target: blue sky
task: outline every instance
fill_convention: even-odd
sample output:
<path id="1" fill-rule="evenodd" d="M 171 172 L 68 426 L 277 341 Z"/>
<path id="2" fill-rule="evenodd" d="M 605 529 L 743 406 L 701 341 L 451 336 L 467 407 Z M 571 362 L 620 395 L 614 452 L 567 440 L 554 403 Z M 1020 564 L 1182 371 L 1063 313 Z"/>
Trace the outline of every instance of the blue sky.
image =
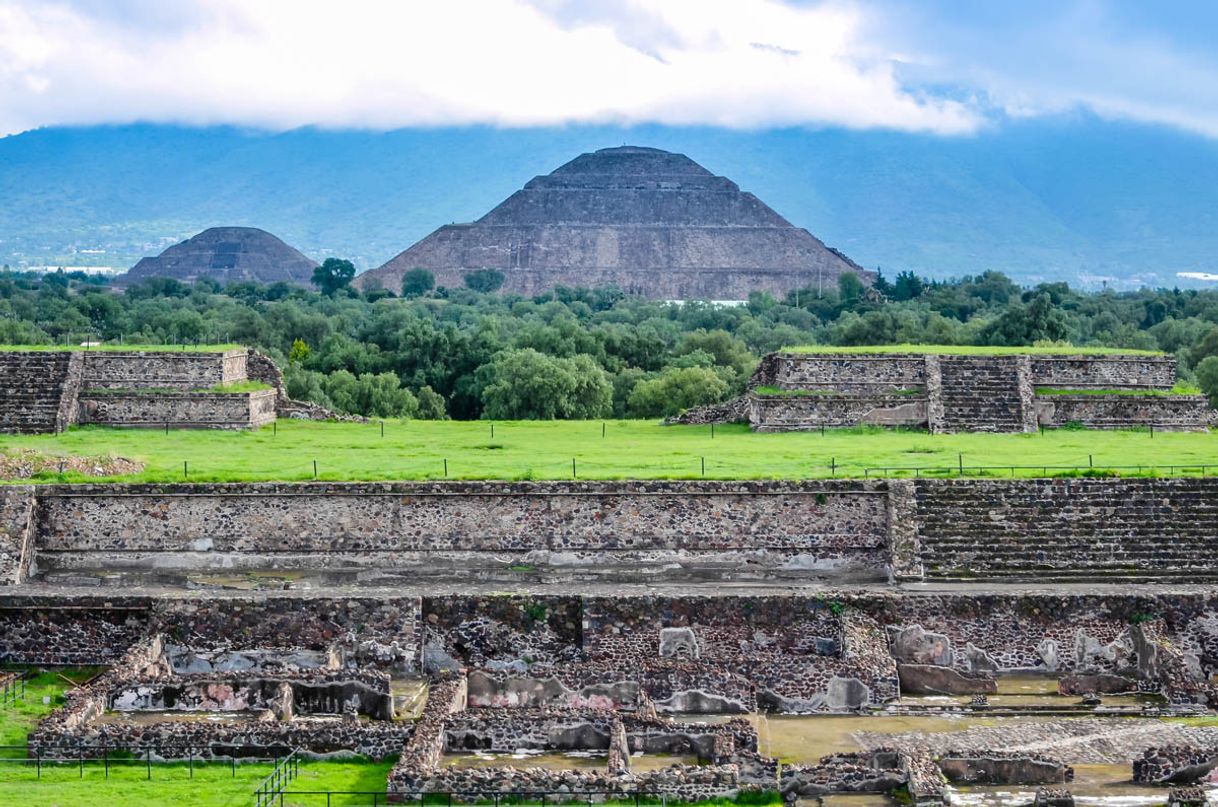
<path id="1" fill-rule="evenodd" d="M 304 126 L 380 129 L 481 124 L 516 127 L 651 123 L 761 129 L 793 125 L 926 132 L 949 137 L 977 136 L 1014 118 L 1036 118 L 1080 110 L 1108 119 L 1165 125 L 1215 139 L 1218 131 L 1218 3 L 1078 0 L 873 0 L 814 2 L 739 0 L 234 0 L 0 0 L 0 135 L 44 126 L 145 121 L 200 125 L 225 124 L 280 130 Z"/>

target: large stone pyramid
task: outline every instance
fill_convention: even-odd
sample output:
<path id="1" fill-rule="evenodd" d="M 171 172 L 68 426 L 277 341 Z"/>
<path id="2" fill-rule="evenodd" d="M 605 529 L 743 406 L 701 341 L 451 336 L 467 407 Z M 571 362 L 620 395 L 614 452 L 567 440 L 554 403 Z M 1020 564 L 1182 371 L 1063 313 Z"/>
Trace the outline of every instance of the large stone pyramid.
<path id="1" fill-rule="evenodd" d="M 166 249 L 159 256 L 142 258 L 121 280 L 125 283 L 133 283 L 151 277 L 166 277 L 189 283 L 206 276 L 222 283 L 249 281 L 268 283 L 283 281 L 299 284 L 310 284 L 313 270 L 318 264 L 277 237 L 261 229 L 246 227 L 218 227 L 208 229 L 189 239 Z"/>
<path id="2" fill-rule="evenodd" d="M 832 288 L 841 272 L 854 272 L 867 283 L 872 275 L 801 228 L 795 227 L 750 193 L 743 192 L 729 179 L 715 175 L 685 156 L 652 148 L 620 146 L 581 155 L 550 174 L 536 178 L 474 223 L 445 225 L 384 264 L 357 279 L 364 288 L 379 281 L 386 289 L 398 291 L 404 271 L 423 267 L 435 273 L 438 286 L 462 287 L 466 273 L 488 267 L 505 273 L 504 290 L 529 295 L 546 291 L 557 285 L 594 287 L 613 285 L 626 292 L 662 299 L 744 300 L 754 289 L 780 294 L 790 289 L 820 284 Z"/>

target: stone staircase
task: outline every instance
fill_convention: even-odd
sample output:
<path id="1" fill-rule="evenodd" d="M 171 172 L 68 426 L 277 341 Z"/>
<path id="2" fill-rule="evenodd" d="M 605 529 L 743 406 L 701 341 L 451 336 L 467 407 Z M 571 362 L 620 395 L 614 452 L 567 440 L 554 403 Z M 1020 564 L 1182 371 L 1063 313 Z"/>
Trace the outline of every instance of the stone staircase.
<path id="1" fill-rule="evenodd" d="M 941 420 L 932 423 L 934 430 L 948 432 L 1016 432 L 1029 430 L 1031 399 L 1030 379 L 1026 357 L 964 356 L 941 356 L 939 360 L 941 375 Z"/>
<path id="2" fill-rule="evenodd" d="M 1076 479 L 995 483 L 981 482 L 924 481 L 917 484 L 916 505 L 922 561 L 927 578 L 950 579 L 1070 580 L 1155 579 L 1187 581 L 1218 576 L 1218 480 L 1197 479 L 1153 480 L 1098 480 Z"/>
<path id="3" fill-rule="evenodd" d="M 0 433 L 44 433 L 62 431 L 67 425 L 71 417 L 70 411 L 61 411 L 65 387 L 74 383 L 79 384 L 79 360 L 70 352 L 0 352 Z"/>

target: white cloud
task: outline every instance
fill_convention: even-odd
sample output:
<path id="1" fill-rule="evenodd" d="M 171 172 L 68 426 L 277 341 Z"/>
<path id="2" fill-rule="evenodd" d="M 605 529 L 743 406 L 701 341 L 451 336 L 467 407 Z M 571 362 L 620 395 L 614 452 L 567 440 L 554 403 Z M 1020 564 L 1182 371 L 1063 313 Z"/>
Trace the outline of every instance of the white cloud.
<path id="1" fill-rule="evenodd" d="M 1171 126 L 1218 138 L 1218 64 L 1212 47 L 1190 46 L 1189 40 L 1206 40 L 1205 33 L 1213 34 L 1213 10 L 1208 20 L 1201 17 L 1202 3 L 1191 9 L 1181 4 L 1125 4 L 1092 0 L 1022 0 L 1008 4 L 981 3 L 963 10 L 944 0 L 873 0 L 858 37 L 867 41 L 884 42 L 890 53 L 914 53 L 898 73 L 906 81 L 953 87 L 983 97 L 987 104 L 1013 117 L 1034 117 L 1084 109 L 1103 117 Z"/>
<path id="2" fill-rule="evenodd" d="M 892 55 L 862 40 L 863 13 L 840 3 L 795 8 L 774 0 L 605 0 L 581 3 L 564 0 L 295 0 L 110 0 L 106 3 L 35 0 L 0 0 L 0 133 L 46 125 L 144 121 L 238 124 L 278 129 L 306 125 L 373 128 L 478 123 L 517 126 L 585 122 L 703 124 L 743 127 L 809 123 L 950 133 L 973 132 L 984 120 L 974 108 L 955 100 L 914 92 L 900 83 Z"/>

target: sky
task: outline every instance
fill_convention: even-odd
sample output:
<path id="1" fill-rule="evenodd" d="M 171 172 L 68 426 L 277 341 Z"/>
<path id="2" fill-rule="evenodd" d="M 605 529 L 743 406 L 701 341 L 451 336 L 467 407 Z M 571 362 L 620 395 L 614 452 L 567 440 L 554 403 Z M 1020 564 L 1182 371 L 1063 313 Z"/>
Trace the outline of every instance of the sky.
<path id="1" fill-rule="evenodd" d="M 0 0 L 0 135 L 49 126 L 143 122 L 245 126 L 276 131 L 305 126 L 374 129 L 485 124 L 511 127 L 650 123 L 756 129 L 795 126 L 883 129 L 960 137 L 977 136 L 1010 120 L 1082 111 L 1107 119 L 1162 125 L 1218 139 L 1218 4 L 1208 0 L 834 0 L 807 3 L 772 0 L 127 0 Z"/>

